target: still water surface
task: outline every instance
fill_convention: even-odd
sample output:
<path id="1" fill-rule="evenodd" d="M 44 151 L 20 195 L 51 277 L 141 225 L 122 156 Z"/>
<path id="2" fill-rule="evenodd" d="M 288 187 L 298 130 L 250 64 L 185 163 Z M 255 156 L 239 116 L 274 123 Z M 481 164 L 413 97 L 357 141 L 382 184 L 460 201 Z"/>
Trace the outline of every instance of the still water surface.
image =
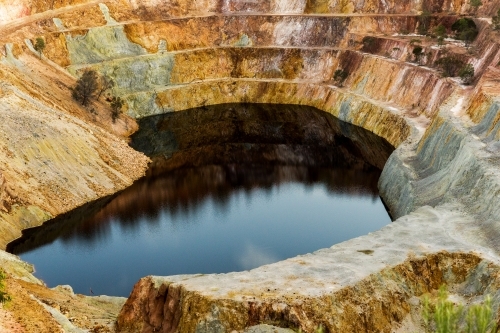
<path id="1" fill-rule="evenodd" d="M 172 121 L 171 116 L 154 117 L 141 121 L 144 130 L 136 135 L 132 144 L 149 154 L 154 161 L 148 176 L 113 198 L 89 205 L 39 229 L 27 233 L 24 239 L 11 245 L 9 250 L 20 255 L 22 259 L 34 264 L 39 277 L 51 287 L 61 284 L 70 284 L 77 293 L 89 294 L 91 287 L 95 294 L 128 296 L 134 283 L 144 276 L 226 272 L 246 270 L 317 250 L 379 229 L 391 221 L 378 195 L 376 185 L 380 172 L 380 165 L 374 166 L 361 157 L 388 155 L 390 150 L 364 152 L 361 147 L 366 134 L 373 145 L 373 137 L 321 114 L 328 122 L 313 121 L 315 131 L 322 131 L 335 138 L 336 147 L 311 147 L 307 137 L 276 136 L 276 129 L 296 124 L 304 126 L 304 120 L 294 118 L 293 114 L 307 112 L 300 109 L 290 111 L 286 119 L 271 118 L 273 126 L 256 127 L 262 120 L 262 116 L 252 116 L 251 139 L 243 129 L 230 139 L 214 142 L 207 140 L 207 131 L 224 132 L 216 126 L 248 128 L 248 118 L 241 120 L 241 106 L 234 106 L 235 110 L 217 124 L 191 125 L 179 131 L 179 120 Z M 244 164 L 231 163 L 235 153 L 247 149 L 249 158 Z M 200 111 L 211 119 L 218 108 Z M 315 159 L 314 155 L 334 156 L 326 165 L 323 158 Z M 262 142 L 270 130 L 274 142 Z M 255 111 L 253 107 L 243 107 L 245 116 Z M 193 154 L 207 158 L 199 158 L 196 165 L 191 164 Z M 355 143 L 345 138 L 346 129 L 354 137 Z M 182 143 L 187 133 L 191 133 L 188 146 Z M 156 138 L 143 134 L 149 130 L 155 133 Z M 306 118 L 313 119 L 318 111 L 306 110 L 314 115 Z M 286 145 L 289 140 L 294 143 L 293 149 Z M 255 137 L 256 128 L 264 134 Z M 167 136 L 172 144 L 164 144 Z M 160 150 L 153 147 L 163 146 Z"/>

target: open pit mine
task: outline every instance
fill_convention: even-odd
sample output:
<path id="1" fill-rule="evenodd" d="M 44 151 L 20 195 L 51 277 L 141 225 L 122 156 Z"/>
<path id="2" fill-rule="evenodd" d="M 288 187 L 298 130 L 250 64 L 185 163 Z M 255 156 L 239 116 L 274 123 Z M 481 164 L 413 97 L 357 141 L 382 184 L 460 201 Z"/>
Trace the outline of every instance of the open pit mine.
<path id="1" fill-rule="evenodd" d="M 0 305 L 0 332 L 187 332 L 318 332 L 427 332 L 423 312 L 423 295 L 435 298 L 441 285 L 446 287 L 450 299 L 467 307 L 491 297 L 494 321 L 500 322 L 500 32 L 500 1 L 484 0 L 477 6 L 471 0 L 0 0 L 0 248 L 1 290 L 10 300 Z M 50 288 L 33 275 L 34 266 L 3 250 L 27 230 L 84 205 L 124 190 L 145 174 L 151 159 L 128 146 L 128 137 L 139 129 L 136 120 L 154 115 L 225 103 L 293 104 L 313 107 L 380 136 L 396 148 L 384 166 L 377 188 L 394 222 L 377 231 L 314 252 L 245 271 L 230 273 L 142 277 L 127 297 L 75 295 L 69 285 Z M 85 107 L 72 98 L 72 89 L 87 69 L 116 83 L 105 93 Z M 467 16 L 476 28 L 473 38 L 460 35 L 454 23 Z M 464 80 L 457 71 L 450 72 L 440 59 L 451 59 L 473 74 Z M 116 116 L 106 100 L 111 95 L 123 100 L 123 112 Z M 440 25 L 446 33 L 438 35 Z"/>

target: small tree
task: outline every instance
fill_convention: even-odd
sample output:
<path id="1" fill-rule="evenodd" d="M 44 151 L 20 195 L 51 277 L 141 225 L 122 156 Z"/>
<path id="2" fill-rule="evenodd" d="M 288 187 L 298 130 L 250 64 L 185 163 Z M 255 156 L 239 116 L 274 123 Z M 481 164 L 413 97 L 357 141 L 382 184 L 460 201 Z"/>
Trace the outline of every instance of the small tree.
<path id="1" fill-rule="evenodd" d="M 420 64 L 420 62 L 424 54 L 423 49 L 421 46 L 415 46 L 412 52 L 413 55 L 416 63 Z"/>
<path id="2" fill-rule="evenodd" d="M 455 56 L 447 56 L 442 58 L 441 58 L 436 61 L 435 64 L 441 71 L 443 76 L 446 77 L 453 77 L 457 76 L 458 72 L 465 66 L 465 63 L 461 60 L 459 59 Z"/>
<path id="3" fill-rule="evenodd" d="M 121 112 L 124 102 L 120 97 L 113 97 L 110 102 L 110 105 L 112 109 L 112 116 L 113 124 L 119 116 Z"/>
<path id="4" fill-rule="evenodd" d="M 473 80 L 475 74 L 474 67 L 470 64 L 466 64 L 466 65 L 462 67 L 458 73 L 459 76 L 464 84 L 467 85 L 471 84 Z"/>
<path id="5" fill-rule="evenodd" d="M 348 72 L 342 69 L 337 69 L 334 74 L 334 79 L 335 83 L 337 83 L 339 87 L 342 87 L 344 82 L 348 76 L 349 74 Z"/>
<path id="6" fill-rule="evenodd" d="M 446 30 L 445 26 L 441 24 L 439 24 L 434 30 L 434 32 L 437 38 L 438 44 L 440 46 L 442 46 L 444 43 L 444 39 L 446 36 L 447 31 Z"/>
<path id="7" fill-rule="evenodd" d="M 42 53 L 46 46 L 45 43 L 44 39 L 40 37 L 37 37 L 34 46 L 35 52 L 36 50 L 39 54 L 41 60 L 42 57 Z"/>
<path id="8" fill-rule="evenodd" d="M 472 19 L 468 18 L 461 18 L 452 25 L 452 29 L 455 33 L 457 39 L 465 41 L 466 46 L 469 46 L 471 42 L 475 39 L 479 32 L 476 25 Z"/>
<path id="9" fill-rule="evenodd" d="M 470 0 L 470 6 L 473 7 L 474 13 L 474 15 L 477 15 L 478 8 L 482 5 L 483 5 L 482 1 L 480 0 Z"/>
<path id="10" fill-rule="evenodd" d="M 478 33 L 477 31 L 472 29 L 469 29 L 461 33 L 461 38 L 464 42 L 466 47 L 469 47 L 476 37 Z"/>
<path id="11" fill-rule="evenodd" d="M 431 21 L 431 13 L 426 9 L 424 9 L 422 13 L 419 15 L 418 20 L 418 25 L 417 30 L 420 35 L 427 35 L 428 33 Z"/>
<path id="12" fill-rule="evenodd" d="M 439 24 L 434 30 L 435 35 L 438 37 L 445 37 L 446 35 L 447 30 L 443 24 Z"/>
<path id="13" fill-rule="evenodd" d="M 98 94 L 96 99 L 99 100 L 99 99 L 104 92 L 114 87 L 115 83 L 112 79 L 105 75 L 99 77 L 99 87 Z"/>
<path id="14" fill-rule="evenodd" d="M 365 36 L 362 41 L 363 47 L 363 51 L 371 53 L 373 53 L 376 51 L 377 47 L 377 40 L 375 37 L 371 36 Z"/>
<path id="15" fill-rule="evenodd" d="M 97 73 L 93 70 L 88 69 L 83 72 L 82 76 L 78 79 L 76 85 L 72 90 L 72 95 L 74 99 L 82 104 L 83 106 L 87 106 L 93 96 L 94 97 L 99 87 L 98 82 L 98 77 Z"/>
<path id="16" fill-rule="evenodd" d="M 496 16 L 493 16 L 492 19 L 493 29 L 496 30 L 500 30 L 500 9 L 499 9 Z"/>

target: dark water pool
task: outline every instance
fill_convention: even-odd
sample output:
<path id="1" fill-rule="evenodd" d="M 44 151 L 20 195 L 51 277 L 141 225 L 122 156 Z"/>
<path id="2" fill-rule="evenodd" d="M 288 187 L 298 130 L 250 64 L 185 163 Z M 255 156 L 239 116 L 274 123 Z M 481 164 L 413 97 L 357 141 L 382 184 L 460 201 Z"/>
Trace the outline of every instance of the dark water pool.
<path id="1" fill-rule="evenodd" d="M 132 146 L 150 155 L 153 161 L 147 176 L 116 196 L 90 204 L 55 220 L 40 228 L 27 231 L 22 239 L 10 245 L 8 250 L 35 265 L 38 276 L 51 287 L 60 284 L 70 284 L 76 292 L 128 296 L 134 283 L 143 276 L 201 273 L 218 273 L 246 270 L 320 249 L 378 229 L 389 223 L 390 219 L 379 197 L 376 185 L 382 167 L 393 148 L 385 141 L 361 129 L 341 122 L 329 115 L 308 107 L 273 105 L 221 105 L 143 119 L 140 123 L 141 131 L 134 136 Z"/>

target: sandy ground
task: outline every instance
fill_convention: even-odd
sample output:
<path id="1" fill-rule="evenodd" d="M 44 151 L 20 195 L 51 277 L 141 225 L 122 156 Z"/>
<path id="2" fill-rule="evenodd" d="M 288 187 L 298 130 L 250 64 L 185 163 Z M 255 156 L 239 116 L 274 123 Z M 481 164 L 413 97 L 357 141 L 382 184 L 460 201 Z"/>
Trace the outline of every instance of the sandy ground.
<path id="1" fill-rule="evenodd" d="M 6 281 L 6 290 L 9 295 L 13 295 L 12 300 L 0 307 L 0 333 L 36 332 L 41 333 L 52 333 L 63 332 L 69 329 L 81 329 L 96 333 L 114 332 L 114 322 L 126 298 L 101 296 L 91 297 L 72 293 L 71 288 L 61 287 L 49 289 L 42 285 L 34 284 L 10 277 Z M 60 319 L 56 320 L 46 308 L 55 313 Z"/>
<path id="2" fill-rule="evenodd" d="M 0 332 L 20 333 L 25 331 L 21 325 L 15 320 L 12 313 L 7 310 L 4 309 L 3 306 L 0 306 Z"/>
<path id="3" fill-rule="evenodd" d="M 1 332 L 28 332 L 51 333 L 56 333 L 61 332 L 61 328 L 49 313 L 43 310 L 43 308 L 36 300 L 31 297 L 30 293 L 19 284 L 20 280 L 9 277 L 5 280 L 6 286 L 6 290 L 9 295 L 12 295 L 12 300 L 4 305 L 0 313 L 7 320 L 0 325 L 7 326 L 6 331 L 0 331 Z"/>

